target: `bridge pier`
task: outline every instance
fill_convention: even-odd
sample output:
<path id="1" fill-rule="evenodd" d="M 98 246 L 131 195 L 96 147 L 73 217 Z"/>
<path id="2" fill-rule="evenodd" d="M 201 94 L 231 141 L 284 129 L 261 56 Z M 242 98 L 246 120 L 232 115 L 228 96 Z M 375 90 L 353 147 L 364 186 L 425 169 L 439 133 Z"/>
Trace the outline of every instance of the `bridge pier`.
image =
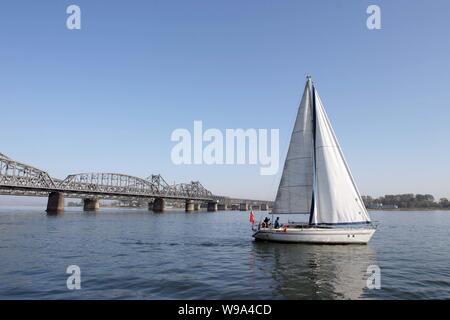
<path id="1" fill-rule="evenodd" d="M 47 213 L 53 214 L 58 213 L 62 213 L 64 210 L 64 194 L 60 192 L 51 192 L 49 195 L 48 199 L 47 208 Z"/>
<path id="2" fill-rule="evenodd" d="M 194 203 L 194 210 L 197 211 L 200 209 L 200 204 L 198 203 Z"/>
<path id="3" fill-rule="evenodd" d="M 248 211 L 248 204 L 246 203 L 241 203 L 240 206 L 240 211 Z"/>
<path id="4" fill-rule="evenodd" d="M 217 206 L 218 210 L 221 211 L 227 210 L 227 205 L 225 204 L 220 204 L 220 202 Z"/>
<path id="5" fill-rule="evenodd" d="M 164 212 L 165 202 L 163 198 L 155 198 L 154 202 L 153 203 L 153 211 L 156 213 Z"/>
<path id="6" fill-rule="evenodd" d="M 151 211 L 153 210 L 154 204 L 153 202 L 149 202 L 148 205 L 148 210 Z"/>
<path id="7" fill-rule="evenodd" d="M 217 202 L 208 202 L 207 209 L 208 212 L 213 212 L 217 211 L 218 207 L 218 206 Z"/>
<path id="8" fill-rule="evenodd" d="M 268 209 L 268 205 L 266 204 L 261 204 L 260 209 L 263 211 L 267 211 Z"/>
<path id="9" fill-rule="evenodd" d="M 185 207 L 185 211 L 187 212 L 191 212 L 195 210 L 195 206 L 193 200 L 186 200 Z"/>
<path id="10" fill-rule="evenodd" d="M 86 211 L 95 211 L 99 209 L 100 208 L 99 199 L 91 198 L 85 198 L 84 201 L 84 206 L 83 210 Z"/>

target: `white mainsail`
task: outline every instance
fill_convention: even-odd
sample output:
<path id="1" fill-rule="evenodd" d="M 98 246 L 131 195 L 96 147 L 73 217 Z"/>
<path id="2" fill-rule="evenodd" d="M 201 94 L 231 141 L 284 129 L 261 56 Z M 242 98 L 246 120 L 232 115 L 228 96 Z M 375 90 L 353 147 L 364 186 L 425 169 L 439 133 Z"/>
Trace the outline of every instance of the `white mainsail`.
<path id="1" fill-rule="evenodd" d="M 311 97 L 311 81 L 308 79 L 298 111 L 283 171 L 273 209 L 273 213 L 279 214 L 302 213 L 310 213 L 311 207 L 313 184 L 313 131 L 312 120 Z"/>
<path id="2" fill-rule="evenodd" d="M 320 98 L 314 87 L 313 92 L 315 120 L 315 189 L 314 211 L 309 222 L 313 224 L 337 224 L 369 222 L 370 218 L 366 210 L 344 157 L 332 127 L 327 116 Z"/>

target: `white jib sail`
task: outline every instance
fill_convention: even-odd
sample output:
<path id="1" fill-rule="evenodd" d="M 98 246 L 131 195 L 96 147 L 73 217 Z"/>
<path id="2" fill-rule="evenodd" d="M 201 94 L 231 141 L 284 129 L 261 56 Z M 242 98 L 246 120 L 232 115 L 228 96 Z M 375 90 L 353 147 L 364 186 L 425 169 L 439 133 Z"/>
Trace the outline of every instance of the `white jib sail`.
<path id="1" fill-rule="evenodd" d="M 370 218 L 366 210 L 344 157 L 332 127 L 327 116 L 319 96 L 314 89 L 316 130 L 315 139 L 315 181 L 316 185 L 315 196 L 315 206 L 313 215 L 311 221 L 312 224 L 331 224 L 369 222 Z"/>
<path id="2" fill-rule="evenodd" d="M 311 97 L 311 81 L 308 79 L 298 111 L 287 154 L 276 198 L 273 209 L 273 213 L 280 214 L 302 213 L 306 214 L 310 213 L 313 187 L 313 137 L 312 120 Z"/>

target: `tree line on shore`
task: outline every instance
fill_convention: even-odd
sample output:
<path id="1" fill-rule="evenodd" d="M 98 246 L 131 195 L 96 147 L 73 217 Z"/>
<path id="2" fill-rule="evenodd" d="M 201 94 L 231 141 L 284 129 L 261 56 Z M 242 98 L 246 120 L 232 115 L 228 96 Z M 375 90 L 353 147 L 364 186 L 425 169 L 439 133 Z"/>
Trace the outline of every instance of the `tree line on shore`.
<path id="1" fill-rule="evenodd" d="M 369 196 L 361 196 L 366 208 L 381 208 L 385 206 L 389 207 L 408 208 L 433 208 L 450 209 L 450 201 L 446 198 L 440 198 L 437 202 L 432 195 L 428 194 L 399 194 L 397 195 L 387 195 L 376 198 Z"/>

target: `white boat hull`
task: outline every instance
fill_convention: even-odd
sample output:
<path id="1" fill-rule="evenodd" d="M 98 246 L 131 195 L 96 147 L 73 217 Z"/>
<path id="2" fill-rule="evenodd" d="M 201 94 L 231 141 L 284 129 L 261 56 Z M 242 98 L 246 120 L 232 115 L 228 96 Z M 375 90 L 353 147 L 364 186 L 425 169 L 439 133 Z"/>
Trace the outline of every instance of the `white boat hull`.
<path id="1" fill-rule="evenodd" d="M 279 242 L 329 244 L 367 244 L 375 232 L 375 228 L 318 228 L 312 227 L 310 228 L 290 228 L 282 229 L 262 228 L 254 233 L 253 237 L 257 240 Z"/>

